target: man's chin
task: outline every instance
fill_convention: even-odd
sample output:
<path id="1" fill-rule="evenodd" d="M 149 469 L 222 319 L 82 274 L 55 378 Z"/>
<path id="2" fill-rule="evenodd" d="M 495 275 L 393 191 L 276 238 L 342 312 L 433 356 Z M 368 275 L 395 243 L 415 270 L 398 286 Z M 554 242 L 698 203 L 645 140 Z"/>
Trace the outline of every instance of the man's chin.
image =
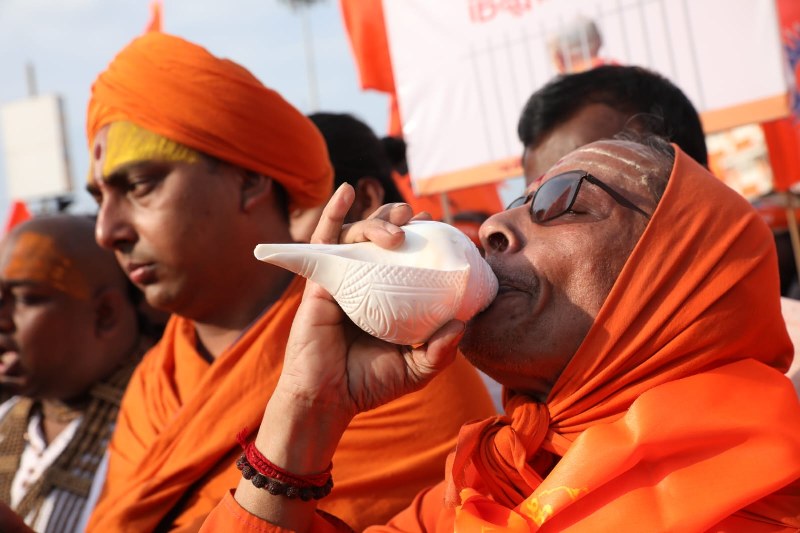
<path id="1" fill-rule="evenodd" d="M 176 312 L 175 305 L 176 299 L 174 295 L 171 291 L 167 291 L 163 284 L 152 284 L 140 287 L 146 302 L 148 306 L 160 312 L 164 313 L 171 314 Z"/>
<path id="2" fill-rule="evenodd" d="M 10 376 L 2 375 L 0 378 L 0 394 L 6 396 L 22 395 L 23 396 L 30 396 L 29 384 L 27 378 L 20 376 Z"/>
<path id="3" fill-rule="evenodd" d="M 496 363 L 505 358 L 505 341 L 498 339 L 494 339 L 493 331 L 482 317 L 478 315 L 468 322 L 463 336 L 459 345 L 459 349 L 466 359 L 474 366 L 485 373 L 490 374 L 490 370 L 492 363 Z"/>

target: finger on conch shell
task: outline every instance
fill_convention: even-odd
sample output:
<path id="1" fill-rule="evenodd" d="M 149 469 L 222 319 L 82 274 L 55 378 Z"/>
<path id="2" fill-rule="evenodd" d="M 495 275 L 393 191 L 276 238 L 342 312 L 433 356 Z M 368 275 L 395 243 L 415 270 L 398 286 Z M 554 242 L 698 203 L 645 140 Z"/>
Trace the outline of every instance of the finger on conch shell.
<path id="1" fill-rule="evenodd" d="M 424 343 L 438 329 L 454 317 L 465 322 L 489 305 L 496 295 L 498 284 L 496 277 L 473 243 L 459 230 L 442 222 L 415 221 L 403 227 L 406 241 L 398 248 L 387 250 L 369 242 L 339 245 L 299 244 L 259 244 L 253 252 L 257 259 L 280 266 L 316 282 L 328 291 L 354 323 L 372 335 L 395 344 L 412 345 Z"/>

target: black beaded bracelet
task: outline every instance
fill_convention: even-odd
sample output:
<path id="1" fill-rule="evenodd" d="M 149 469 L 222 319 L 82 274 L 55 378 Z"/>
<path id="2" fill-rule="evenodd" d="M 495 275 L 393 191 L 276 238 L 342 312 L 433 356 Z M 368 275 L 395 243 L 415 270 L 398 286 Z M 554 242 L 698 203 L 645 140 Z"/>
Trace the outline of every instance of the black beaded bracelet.
<path id="1" fill-rule="evenodd" d="M 276 496 L 281 495 L 291 499 L 299 498 L 304 501 L 308 501 L 312 499 L 317 500 L 321 499 L 329 495 L 333 487 L 333 480 L 331 476 L 323 486 L 299 486 L 284 482 L 277 479 L 266 476 L 258 472 L 249 462 L 243 453 L 236 462 L 237 468 L 241 471 L 244 478 L 251 481 L 256 488 L 268 490 L 269 493 Z"/>

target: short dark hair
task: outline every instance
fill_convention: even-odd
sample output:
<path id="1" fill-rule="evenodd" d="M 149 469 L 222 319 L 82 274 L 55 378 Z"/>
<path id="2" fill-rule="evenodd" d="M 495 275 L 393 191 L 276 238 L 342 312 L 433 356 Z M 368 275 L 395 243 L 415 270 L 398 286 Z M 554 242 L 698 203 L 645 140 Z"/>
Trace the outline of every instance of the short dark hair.
<path id="1" fill-rule="evenodd" d="M 371 177 L 379 181 L 384 190 L 384 203 L 405 202 L 392 177 L 392 164 L 381 141 L 365 123 L 349 114 L 339 113 L 319 112 L 309 115 L 310 120 L 316 125 L 325 139 L 335 175 L 335 188 L 346 182 L 355 186 L 360 178 Z"/>
<path id="2" fill-rule="evenodd" d="M 665 77 L 641 67 L 625 66 L 602 66 L 584 72 L 557 76 L 533 94 L 524 106 L 518 125 L 518 136 L 526 147 L 534 146 L 545 135 L 570 118 L 587 104 L 601 103 L 631 116 L 628 127 L 638 126 L 648 132 L 662 136 L 681 147 L 683 151 L 700 163 L 707 167 L 708 158 L 703 129 L 697 111 L 683 92 Z"/>
<path id="3" fill-rule="evenodd" d="M 398 172 L 402 176 L 408 175 L 408 168 L 406 156 L 406 143 L 402 137 L 388 135 L 380 139 L 384 149 L 394 170 Z"/>

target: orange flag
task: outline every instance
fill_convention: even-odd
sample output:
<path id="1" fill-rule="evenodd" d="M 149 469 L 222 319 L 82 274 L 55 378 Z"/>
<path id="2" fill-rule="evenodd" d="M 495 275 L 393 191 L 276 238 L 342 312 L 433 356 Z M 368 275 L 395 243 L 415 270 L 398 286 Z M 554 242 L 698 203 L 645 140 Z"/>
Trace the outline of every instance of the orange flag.
<path id="1" fill-rule="evenodd" d="M 162 32 L 162 15 L 163 7 L 162 0 L 152 0 L 150 5 L 151 15 L 150 19 L 145 29 L 144 33 L 155 32 Z"/>
<path id="2" fill-rule="evenodd" d="M 4 232 L 7 233 L 15 226 L 27 220 L 33 218 L 24 201 L 15 200 L 12 204 L 9 215 L 7 219 Z"/>

